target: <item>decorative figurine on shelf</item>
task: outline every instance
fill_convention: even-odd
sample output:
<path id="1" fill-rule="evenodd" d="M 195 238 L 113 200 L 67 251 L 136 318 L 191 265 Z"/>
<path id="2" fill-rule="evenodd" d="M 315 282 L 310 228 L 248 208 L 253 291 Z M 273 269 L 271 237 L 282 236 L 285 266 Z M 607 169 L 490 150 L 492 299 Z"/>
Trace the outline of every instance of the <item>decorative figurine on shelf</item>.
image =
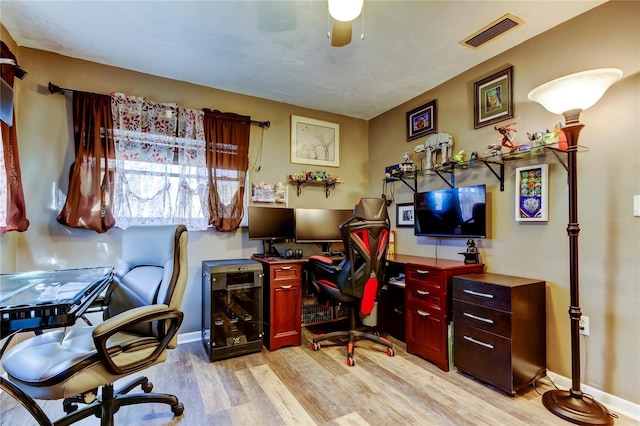
<path id="1" fill-rule="evenodd" d="M 460 164 L 464 164 L 465 160 L 464 159 L 464 150 L 462 150 L 452 155 L 452 162 Z"/>
<path id="2" fill-rule="evenodd" d="M 514 122 L 508 124 L 504 126 L 495 126 L 494 129 L 499 132 L 502 136 L 501 145 L 507 148 L 512 152 L 517 150 L 518 147 L 513 141 L 515 138 L 517 131 L 514 127 L 518 122 Z"/>
<path id="3" fill-rule="evenodd" d="M 467 251 L 458 253 L 464 256 L 464 264 L 476 264 L 480 263 L 479 257 L 479 253 L 474 240 L 472 239 L 468 239 L 467 244 Z"/>
<path id="4" fill-rule="evenodd" d="M 452 150 L 453 142 L 452 136 L 450 134 L 442 133 L 437 133 L 429 136 L 425 141 L 424 145 L 426 152 L 426 169 L 436 168 L 440 165 L 448 162 L 450 158 Z M 437 162 L 437 150 L 440 150 L 440 163 Z M 432 152 L 436 152 L 433 163 L 432 162 Z"/>
<path id="5" fill-rule="evenodd" d="M 491 144 L 487 146 L 488 150 L 485 153 L 488 157 L 499 156 L 502 154 L 502 146 L 498 144 Z"/>
<path id="6" fill-rule="evenodd" d="M 476 151 L 472 151 L 470 155 L 470 163 L 471 165 L 475 165 L 475 164 L 478 159 L 478 154 Z"/>
<path id="7" fill-rule="evenodd" d="M 410 173 L 415 171 L 415 166 L 414 162 L 411 158 L 411 154 L 408 152 L 406 152 L 402 154 L 402 158 L 403 162 L 401 164 L 401 168 L 402 172 L 406 173 Z"/>

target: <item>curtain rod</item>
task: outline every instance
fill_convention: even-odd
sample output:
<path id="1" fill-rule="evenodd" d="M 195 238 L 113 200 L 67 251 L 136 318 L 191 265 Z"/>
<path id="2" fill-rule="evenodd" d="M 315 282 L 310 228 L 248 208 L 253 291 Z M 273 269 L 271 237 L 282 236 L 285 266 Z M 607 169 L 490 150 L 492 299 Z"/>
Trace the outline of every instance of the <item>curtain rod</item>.
<path id="1" fill-rule="evenodd" d="M 72 94 L 75 90 L 60 87 L 50 82 L 48 84 L 48 89 L 51 94 L 59 93 L 60 94 Z M 263 128 L 270 128 L 270 121 L 261 121 L 251 120 L 251 124 L 259 126 Z"/>

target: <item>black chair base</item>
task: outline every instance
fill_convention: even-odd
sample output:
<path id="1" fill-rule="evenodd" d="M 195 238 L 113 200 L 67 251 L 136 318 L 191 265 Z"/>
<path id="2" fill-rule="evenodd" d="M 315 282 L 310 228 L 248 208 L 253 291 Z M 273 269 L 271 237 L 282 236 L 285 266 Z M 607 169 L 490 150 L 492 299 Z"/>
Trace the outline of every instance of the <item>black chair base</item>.
<path id="1" fill-rule="evenodd" d="M 355 307 L 351 304 L 349 318 L 350 326 L 350 330 L 332 332 L 319 334 L 314 336 L 312 342 L 312 348 L 315 352 L 321 348 L 320 342 L 331 340 L 347 340 L 347 365 L 351 366 L 355 366 L 356 362 L 354 354 L 355 350 L 355 343 L 360 340 L 368 340 L 379 344 L 387 348 L 386 352 L 389 357 L 395 356 L 395 351 L 392 342 L 385 338 L 373 333 L 357 330 L 356 319 L 356 314 Z"/>
<path id="2" fill-rule="evenodd" d="M 184 410 L 184 405 L 178 401 L 177 397 L 173 395 L 160 393 L 151 393 L 153 386 L 149 381 L 147 377 L 140 377 L 128 383 L 114 392 L 113 384 L 103 386 L 101 396 L 86 406 L 77 411 L 77 402 L 82 402 L 82 397 L 73 397 L 65 399 L 63 403 L 65 411 L 67 415 L 55 421 L 54 425 L 59 426 L 68 425 L 93 415 L 101 419 L 101 426 L 112 426 L 114 423 L 114 414 L 123 406 L 145 403 L 160 403 L 170 405 L 174 416 L 181 416 Z M 144 393 L 127 394 L 137 386 L 141 386 Z"/>

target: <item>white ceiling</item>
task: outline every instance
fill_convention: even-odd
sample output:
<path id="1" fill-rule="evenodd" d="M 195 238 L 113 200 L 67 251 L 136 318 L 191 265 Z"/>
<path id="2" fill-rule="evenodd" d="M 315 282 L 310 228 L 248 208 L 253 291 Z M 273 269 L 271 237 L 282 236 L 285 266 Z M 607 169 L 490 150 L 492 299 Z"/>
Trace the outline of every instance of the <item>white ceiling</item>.
<path id="1" fill-rule="evenodd" d="M 482 62 L 544 31 L 605 2 L 607 0 L 573 1 L 397 1 L 365 0 L 364 13 L 365 40 L 361 40 L 362 16 L 353 23 L 353 43 L 342 48 L 331 47 L 327 36 L 328 26 L 327 5 L 325 0 L 270 1 L 23 1 L 1 0 L 0 5 L 0 20 L 18 45 L 224 90 L 363 119 L 370 119 L 413 98 Z M 523 25 L 476 50 L 459 45 L 460 41 L 509 12 L 525 21 Z"/>

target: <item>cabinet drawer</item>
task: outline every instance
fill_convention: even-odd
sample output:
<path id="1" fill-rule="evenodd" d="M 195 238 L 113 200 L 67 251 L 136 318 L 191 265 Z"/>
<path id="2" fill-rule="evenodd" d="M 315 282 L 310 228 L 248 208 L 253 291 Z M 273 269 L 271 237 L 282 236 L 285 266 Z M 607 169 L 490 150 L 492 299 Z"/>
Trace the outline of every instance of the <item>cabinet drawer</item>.
<path id="1" fill-rule="evenodd" d="M 463 279 L 457 277 L 453 277 L 453 282 L 452 297 L 458 300 L 475 304 L 490 308 L 499 309 L 504 311 L 511 312 L 511 288 L 504 286 L 494 285 L 482 282 Z"/>
<path id="2" fill-rule="evenodd" d="M 454 364 L 461 371 L 468 373 L 497 387 L 510 393 L 514 391 L 512 371 L 511 340 L 483 331 L 456 323 L 454 327 Z"/>
<path id="3" fill-rule="evenodd" d="M 493 333 L 506 338 L 511 338 L 511 314 L 506 312 L 477 305 L 464 302 L 454 299 L 453 304 L 453 315 L 454 323 L 475 328 Z"/>
<path id="4" fill-rule="evenodd" d="M 405 272 L 406 276 L 405 280 L 408 285 L 415 284 L 428 284 L 446 293 L 445 282 L 443 278 L 443 274 L 441 271 L 415 265 L 408 265 Z"/>
<path id="5" fill-rule="evenodd" d="M 300 264 L 285 264 L 281 265 L 274 265 L 270 266 L 271 271 L 270 280 L 272 283 L 280 281 L 297 280 L 299 281 L 301 278 L 301 268 Z"/>
<path id="6" fill-rule="evenodd" d="M 427 306 L 441 310 L 446 310 L 446 295 L 439 288 L 429 285 L 420 283 L 418 284 L 407 285 L 405 288 L 405 299 L 408 306 L 412 304 L 416 306 Z"/>

